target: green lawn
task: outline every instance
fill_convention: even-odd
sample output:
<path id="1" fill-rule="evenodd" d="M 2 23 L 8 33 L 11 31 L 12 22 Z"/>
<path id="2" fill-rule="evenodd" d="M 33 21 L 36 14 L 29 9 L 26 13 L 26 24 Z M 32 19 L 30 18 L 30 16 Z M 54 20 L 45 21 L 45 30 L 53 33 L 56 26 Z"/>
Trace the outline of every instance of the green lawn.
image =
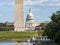
<path id="1" fill-rule="evenodd" d="M 38 34 L 38 32 L 0 32 L 0 40 L 25 40 L 29 39 L 33 36 L 35 36 L 35 38 Z"/>
<path id="2" fill-rule="evenodd" d="M 43 31 L 35 32 L 37 31 L 27 32 L 10 32 L 4 31 L 0 31 L 0 40 L 24 40 L 31 39 L 32 36 L 36 37 L 38 34 L 42 35 Z"/>

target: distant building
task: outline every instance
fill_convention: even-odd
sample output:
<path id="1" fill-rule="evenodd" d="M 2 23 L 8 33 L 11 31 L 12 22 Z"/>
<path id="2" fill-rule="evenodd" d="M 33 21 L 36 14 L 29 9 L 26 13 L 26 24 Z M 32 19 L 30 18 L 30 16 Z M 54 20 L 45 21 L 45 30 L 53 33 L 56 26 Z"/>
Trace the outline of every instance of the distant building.
<path id="1" fill-rule="evenodd" d="M 34 22 L 34 18 L 32 12 L 31 14 L 31 10 L 30 8 L 28 15 L 27 13 L 26 22 L 25 26 L 26 30 L 34 30 L 35 29 Z"/>
<path id="2" fill-rule="evenodd" d="M 41 25 L 37 25 L 35 28 L 36 31 L 40 31 L 43 27 Z"/>
<path id="3" fill-rule="evenodd" d="M 29 9 L 29 13 L 28 13 L 26 18 L 25 29 L 28 31 L 33 31 L 31 30 L 35 31 L 36 26 L 40 25 L 40 23 L 34 21 L 34 17 L 32 13 L 31 14 L 31 9 Z"/>

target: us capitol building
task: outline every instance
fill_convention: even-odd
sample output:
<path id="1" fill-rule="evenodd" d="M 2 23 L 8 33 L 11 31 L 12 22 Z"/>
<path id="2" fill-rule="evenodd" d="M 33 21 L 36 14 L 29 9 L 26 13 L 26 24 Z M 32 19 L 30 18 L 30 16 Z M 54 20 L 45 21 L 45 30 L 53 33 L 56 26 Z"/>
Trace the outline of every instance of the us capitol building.
<path id="1" fill-rule="evenodd" d="M 41 23 L 35 23 L 33 14 L 31 13 L 31 9 L 29 9 L 29 13 L 27 15 L 25 25 L 25 30 L 29 31 L 34 30 L 35 30 L 35 27 Z"/>

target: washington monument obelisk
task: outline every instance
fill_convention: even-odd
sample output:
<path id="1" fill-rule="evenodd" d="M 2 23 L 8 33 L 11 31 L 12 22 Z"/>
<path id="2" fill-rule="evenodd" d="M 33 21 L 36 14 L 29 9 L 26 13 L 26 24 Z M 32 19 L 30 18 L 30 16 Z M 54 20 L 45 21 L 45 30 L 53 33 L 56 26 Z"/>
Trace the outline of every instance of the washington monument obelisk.
<path id="1" fill-rule="evenodd" d="M 24 31 L 24 6 L 23 8 L 24 4 L 24 0 L 15 0 L 15 18 L 14 27 L 14 31 Z"/>

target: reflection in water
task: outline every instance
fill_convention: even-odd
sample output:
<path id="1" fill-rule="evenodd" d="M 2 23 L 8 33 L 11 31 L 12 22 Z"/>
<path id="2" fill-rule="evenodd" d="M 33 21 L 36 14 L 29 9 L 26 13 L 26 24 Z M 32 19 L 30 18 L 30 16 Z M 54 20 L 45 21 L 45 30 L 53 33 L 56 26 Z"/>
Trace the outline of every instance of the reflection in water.
<path id="1" fill-rule="evenodd" d="M 22 42 L 20 43 L 15 43 L 15 45 L 24 45 L 24 43 Z"/>
<path id="2" fill-rule="evenodd" d="M 28 42 L 22 42 L 18 43 L 15 43 L 15 45 L 34 45 L 32 43 Z"/>
<path id="3" fill-rule="evenodd" d="M 25 44 L 23 45 L 33 45 L 33 44 L 29 42 L 25 42 Z"/>
<path id="4" fill-rule="evenodd" d="M 32 43 L 28 42 L 19 42 L 21 43 L 13 42 L 0 42 L 0 45 L 34 45 Z"/>
<path id="5" fill-rule="evenodd" d="M 0 45 L 14 45 L 14 43 L 0 43 Z"/>

